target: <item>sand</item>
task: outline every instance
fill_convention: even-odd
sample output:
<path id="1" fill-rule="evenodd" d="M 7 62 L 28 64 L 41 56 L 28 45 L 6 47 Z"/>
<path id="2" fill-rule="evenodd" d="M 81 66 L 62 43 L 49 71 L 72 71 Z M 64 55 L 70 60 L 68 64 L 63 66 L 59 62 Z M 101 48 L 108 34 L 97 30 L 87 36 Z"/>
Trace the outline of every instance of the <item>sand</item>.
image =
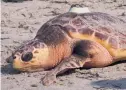
<path id="1" fill-rule="evenodd" d="M 58 82 L 50 86 L 44 86 L 41 84 L 40 79 L 44 76 L 46 72 L 23 73 L 21 73 L 13 70 L 10 66 L 5 66 L 9 63 L 6 62 L 6 58 L 10 55 L 13 50 L 23 42 L 31 39 L 35 36 L 37 31 L 42 25 L 44 23 L 48 20 L 60 14 L 67 12 L 71 4 L 78 3 L 88 7 L 91 11 L 96 11 L 108 13 L 121 19 L 126 20 L 126 0 L 34 0 L 32 1 L 24 1 L 16 3 L 14 2 L 9 2 L 7 3 L 2 1 L 2 11 L 1 15 L 2 19 L 1 26 L 2 26 L 1 31 L 1 36 L 2 34 L 1 41 L 2 42 L 1 59 L 2 67 L 1 72 L 2 70 L 1 79 L 2 85 L 2 90 L 126 90 L 126 62 L 119 63 L 117 64 L 102 68 L 82 69 L 83 70 L 77 69 L 73 70 L 68 73 L 58 77 Z"/>

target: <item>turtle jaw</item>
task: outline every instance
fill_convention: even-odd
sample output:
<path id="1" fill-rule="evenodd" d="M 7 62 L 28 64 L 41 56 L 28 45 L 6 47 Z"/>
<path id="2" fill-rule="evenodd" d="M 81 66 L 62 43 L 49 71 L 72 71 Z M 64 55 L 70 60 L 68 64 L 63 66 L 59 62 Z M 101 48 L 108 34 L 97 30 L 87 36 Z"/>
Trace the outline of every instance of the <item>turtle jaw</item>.
<path id="1" fill-rule="evenodd" d="M 27 67 L 29 67 L 28 63 L 29 64 L 28 62 L 23 62 L 18 55 L 17 57 L 16 55 L 16 59 L 14 59 L 12 65 L 14 69 L 21 71 L 27 71 Z"/>
<path id="2" fill-rule="evenodd" d="M 41 65 L 31 65 L 30 63 L 20 62 L 18 60 L 14 60 L 13 67 L 15 69 L 22 72 L 29 72 L 40 71 L 38 70 L 44 71 L 44 67 L 43 69 Z"/>
<path id="3" fill-rule="evenodd" d="M 29 67 L 28 64 L 28 62 L 24 62 L 19 59 L 16 59 L 14 60 L 12 65 L 14 69 L 21 71 L 27 71 L 27 67 Z"/>
<path id="4" fill-rule="evenodd" d="M 25 62 L 20 60 L 15 59 L 12 65 L 14 69 L 19 70 L 17 71 L 28 72 L 32 72 L 30 71 L 34 72 L 32 71 L 37 71 L 41 69 L 41 70 L 45 70 L 44 69 L 41 64 L 42 63 L 36 62 L 34 63 L 33 61 L 29 62 Z"/>

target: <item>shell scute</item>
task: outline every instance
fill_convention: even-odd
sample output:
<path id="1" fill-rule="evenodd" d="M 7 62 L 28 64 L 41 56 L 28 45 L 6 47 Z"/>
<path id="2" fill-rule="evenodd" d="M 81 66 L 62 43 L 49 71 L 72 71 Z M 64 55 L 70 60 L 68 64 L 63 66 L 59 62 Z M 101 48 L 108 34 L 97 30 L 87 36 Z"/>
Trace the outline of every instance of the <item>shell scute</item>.
<path id="1" fill-rule="evenodd" d="M 93 30 L 87 27 L 79 29 L 78 28 L 78 32 L 82 34 L 92 35 L 94 32 Z"/>
<path id="2" fill-rule="evenodd" d="M 60 19 L 56 19 L 51 22 L 53 23 L 57 24 L 55 23 L 59 24 L 64 25 L 62 24 L 69 23 L 69 21 L 67 20 Z"/>
<path id="3" fill-rule="evenodd" d="M 78 28 L 79 26 L 79 28 L 85 25 L 87 23 L 83 23 L 85 22 L 80 18 L 78 17 L 73 20 L 71 22 L 72 25 Z"/>
<path id="4" fill-rule="evenodd" d="M 98 32 L 95 32 L 95 37 L 96 37 L 101 40 L 107 40 L 108 39 L 108 35 L 103 34 Z"/>
<path id="5" fill-rule="evenodd" d="M 76 32 L 76 29 L 70 25 L 65 25 L 64 28 L 65 32 Z"/>
<path id="6" fill-rule="evenodd" d="M 112 38 L 109 38 L 109 42 L 112 47 L 114 48 L 118 48 L 118 43 L 117 39 L 114 38 L 114 37 L 110 37 Z"/>

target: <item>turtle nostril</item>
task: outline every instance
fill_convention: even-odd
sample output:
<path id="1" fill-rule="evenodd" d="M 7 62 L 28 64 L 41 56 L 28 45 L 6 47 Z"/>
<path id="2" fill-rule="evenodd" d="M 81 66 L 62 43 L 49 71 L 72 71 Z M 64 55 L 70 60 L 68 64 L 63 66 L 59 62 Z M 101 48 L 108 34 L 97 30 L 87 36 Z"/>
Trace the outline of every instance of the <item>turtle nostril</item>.
<path id="1" fill-rule="evenodd" d="M 16 56 L 13 56 L 13 59 L 16 59 Z"/>
<path id="2" fill-rule="evenodd" d="M 27 52 L 27 53 L 22 55 L 21 57 L 22 61 L 26 61 L 26 62 L 31 60 L 33 57 L 33 56 L 32 52 Z"/>

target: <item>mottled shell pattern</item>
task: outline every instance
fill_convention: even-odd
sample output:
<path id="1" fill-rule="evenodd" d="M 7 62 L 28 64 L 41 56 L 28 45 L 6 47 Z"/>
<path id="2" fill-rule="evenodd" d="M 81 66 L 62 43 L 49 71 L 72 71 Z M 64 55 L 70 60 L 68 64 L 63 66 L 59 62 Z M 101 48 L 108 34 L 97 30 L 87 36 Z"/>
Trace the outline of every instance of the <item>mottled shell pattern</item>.
<path id="1" fill-rule="evenodd" d="M 119 19 L 109 15 L 109 14 L 97 12 L 87 13 L 80 13 L 80 14 L 69 12 L 70 13 L 66 13 L 59 16 L 50 20 L 42 26 L 42 29 L 37 33 L 38 35 L 40 31 L 41 33 L 43 29 L 52 25 L 59 25 L 70 37 L 77 38 L 81 38 L 81 35 L 85 35 L 85 37 L 88 36 L 87 38 L 95 38 L 101 40 L 99 43 L 103 44 L 102 43 L 101 41 L 105 42 L 109 44 L 115 49 L 122 49 L 126 48 L 126 32 L 125 28 L 126 26 L 126 22 L 121 19 Z M 78 34 L 80 36 L 71 36 L 74 35 L 70 33 Z"/>

